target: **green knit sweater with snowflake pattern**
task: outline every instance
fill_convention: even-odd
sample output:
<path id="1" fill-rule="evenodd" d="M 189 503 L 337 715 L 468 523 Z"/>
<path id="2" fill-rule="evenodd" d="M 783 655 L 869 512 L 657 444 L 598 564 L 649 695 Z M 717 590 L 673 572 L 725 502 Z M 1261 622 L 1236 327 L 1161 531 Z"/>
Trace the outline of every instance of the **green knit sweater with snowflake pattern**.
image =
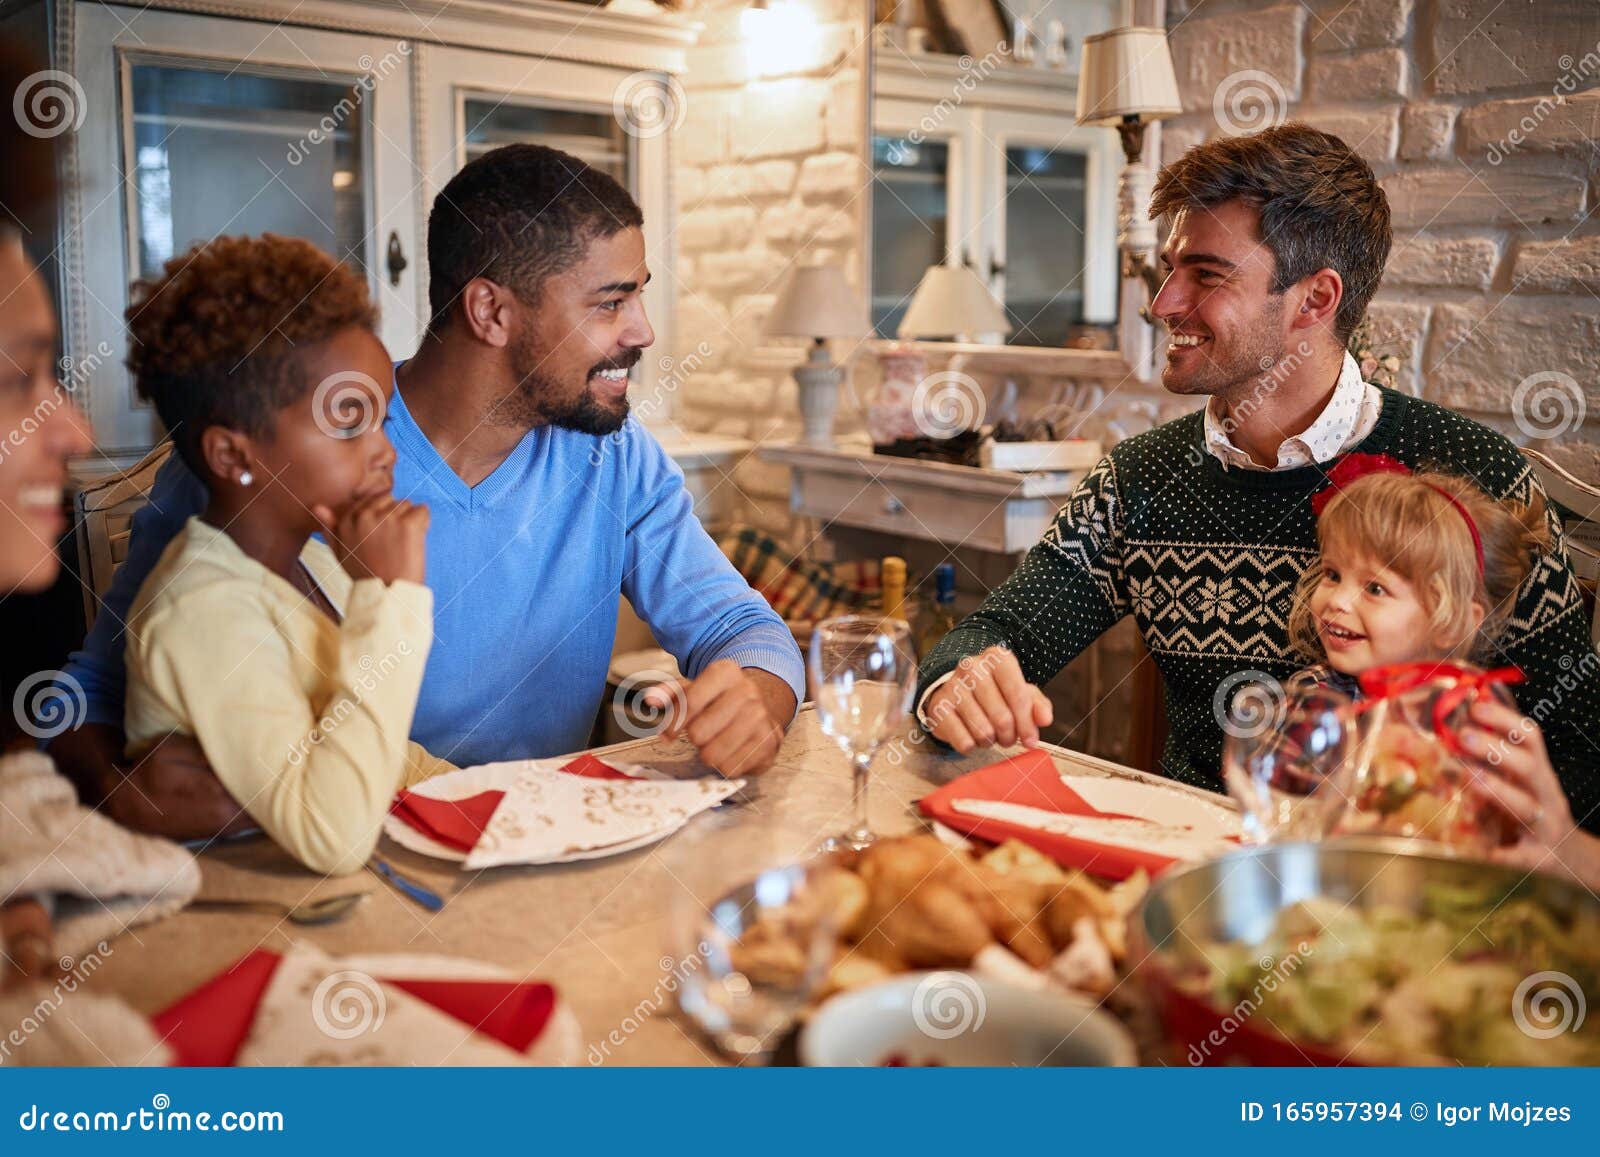
<path id="1" fill-rule="evenodd" d="M 1223 719 L 1239 672 L 1255 671 L 1283 680 L 1304 664 L 1291 652 L 1286 629 L 1296 582 L 1318 552 L 1310 496 L 1324 486 L 1327 463 L 1278 472 L 1229 470 L 1203 448 L 1203 413 L 1197 412 L 1117 445 L 1084 479 L 1016 571 L 932 650 L 920 669 L 923 688 L 952 669 L 960 659 L 997 644 L 1013 650 L 1028 680 L 1042 685 L 1122 617 L 1132 614 L 1166 683 L 1170 732 L 1160 766 L 1165 775 L 1219 792 Z M 1495 660 L 1520 666 L 1528 680 L 1514 690 L 1520 706 L 1539 722 L 1580 826 L 1600 828 L 1600 657 L 1591 645 L 1582 596 L 1553 517 L 1556 546 L 1526 578 Z M 1440 470 L 1472 478 L 1489 494 L 1527 502 L 1539 484 L 1526 460 L 1502 435 L 1442 407 L 1385 389 L 1379 421 L 1354 452 L 1387 454 L 1415 468 Z"/>

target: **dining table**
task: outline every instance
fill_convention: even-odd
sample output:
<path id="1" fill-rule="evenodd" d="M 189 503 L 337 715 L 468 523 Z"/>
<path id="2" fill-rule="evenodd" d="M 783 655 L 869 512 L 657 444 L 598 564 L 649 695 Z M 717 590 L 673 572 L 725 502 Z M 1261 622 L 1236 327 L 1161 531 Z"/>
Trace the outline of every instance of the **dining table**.
<path id="1" fill-rule="evenodd" d="M 676 1008 L 674 976 L 679 974 L 668 926 L 681 875 L 673 859 L 693 852 L 692 833 L 682 829 L 654 845 L 604 858 L 544 866 L 503 866 L 477 871 L 407 850 L 383 837 L 376 853 L 394 869 L 443 898 L 443 907 L 432 912 L 370 873 L 328 879 L 307 871 L 263 836 L 215 842 L 197 852 L 203 876 L 200 898 L 268 900 L 291 906 L 360 889 L 371 893 L 339 922 L 305 927 L 263 912 L 190 908 L 161 921 L 130 930 L 108 944 L 93 981 L 96 991 L 116 993 L 141 1012 L 153 1015 L 259 947 L 281 953 L 300 940 L 334 956 L 393 954 L 465 958 L 554 985 L 582 1028 L 585 1064 L 689 1066 L 725 1063 L 710 1043 Z M 851 765 L 808 704 L 797 713 L 773 765 L 720 808 L 736 838 L 719 843 L 715 870 L 725 874 L 730 888 L 848 826 L 852 815 Z M 1005 756 L 993 747 L 962 756 L 910 731 L 881 748 L 870 775 L 870 818 L 880 836 L 928 830 L 916 802 L 935 788 Z M 646 765 L 677 778 L 712 775 L 685 740 L 657 736 L 594 749 L 601 760 Z M 1063 772 L 1145 779 L 1185 793 L 1196 790 L 1047 743 L 1043 748 Z"/>

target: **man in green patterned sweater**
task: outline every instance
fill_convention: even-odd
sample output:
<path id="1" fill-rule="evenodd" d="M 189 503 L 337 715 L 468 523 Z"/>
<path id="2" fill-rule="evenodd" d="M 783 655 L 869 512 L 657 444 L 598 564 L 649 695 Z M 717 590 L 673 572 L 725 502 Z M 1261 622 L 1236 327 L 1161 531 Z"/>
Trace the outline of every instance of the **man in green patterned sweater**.
<path id="1" fill-rule="evenodd" d="M 1165 681 L 1170 732 L 1161 766 L 1174 779 L 1220 791 L 1221 725 L 1242 671 L 1284 679 L 1299 667 L 1285 629 L 1297 580 L 1317 552 L 1311 499 L 1335 461 L 1355 450 L 1471 477 L 1489 494 L 1527 502 L 1539 486 L 1526 461 L 1506 437 L 1437 405 L 1364 382 L 1345 347 L 1379 282 L 1391 243 L 1388 203 L 1369 166 L 1336 137 L 1293 123 L 1260 133 L 1198 145 L 1160 172 L 1150 212 L 1170 225 L 1160 259 L 1165 279 L 1151 310 L 1169 333 L 1161 382 L 1173 394 L 1208 396 L 1206 408 L 1117 445 L 1084 479 L 1018 570 L 935 648 L 923 663 L 917 713 L 926 731 L 963 752 L 991 744 L 1033 743 L 1052 713 L 1039 687 L 1121 618 L 1132 614 Z M 1577 823 L 1593 829 L 1600 818 L 1600 660 L 1591 643 L 1581 593 L 1559 538 L 1524 583 L 1500 650 L 1528 679 L 1516 689 L 1519 706 L 1538 722 Z M 1520 760 L 1545 758 L 1517 727 L 1504 724 L 1477 737 Z"/>

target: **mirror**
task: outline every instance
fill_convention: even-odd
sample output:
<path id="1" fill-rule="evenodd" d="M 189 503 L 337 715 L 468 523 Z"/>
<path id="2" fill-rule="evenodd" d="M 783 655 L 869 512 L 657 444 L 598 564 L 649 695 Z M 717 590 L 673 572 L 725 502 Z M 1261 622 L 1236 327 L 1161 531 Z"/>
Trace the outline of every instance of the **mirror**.
<path id="1" fill-rule="evenodd" d="M 1004 312 L 1010 332 L 977 335 L 906 334 L 933 341 L 958 337 L 1029 348 L 1115 350 L 1119 292 L 1116 235 L 1117 176 L 1123 161 L 1114 131 L 1075 125 L 1077 63 L 1083 38 L 1122 22 L 1118 0 L 1028 0 L 1039 7 L 1022 8 L 1020 0 L 883 0 L 873 41 L 870 291 L 874 335 L 893 339 L 930 264 L 966 265 L 978 274 Z"/>

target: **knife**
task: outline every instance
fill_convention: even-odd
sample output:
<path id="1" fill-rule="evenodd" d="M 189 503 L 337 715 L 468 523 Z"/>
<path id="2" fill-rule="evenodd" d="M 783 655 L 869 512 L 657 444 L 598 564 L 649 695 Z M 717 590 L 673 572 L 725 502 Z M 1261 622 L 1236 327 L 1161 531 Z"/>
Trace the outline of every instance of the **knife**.
<path id="1" fill-rule="evenodd" d="M 434 892 L 402 875 L 381 858 L 374 856 L 368 864 L 369 869 L 396 889 L 423 907 L 431 911 L 441 911 L 444 906 L 444 900 Z"/>

